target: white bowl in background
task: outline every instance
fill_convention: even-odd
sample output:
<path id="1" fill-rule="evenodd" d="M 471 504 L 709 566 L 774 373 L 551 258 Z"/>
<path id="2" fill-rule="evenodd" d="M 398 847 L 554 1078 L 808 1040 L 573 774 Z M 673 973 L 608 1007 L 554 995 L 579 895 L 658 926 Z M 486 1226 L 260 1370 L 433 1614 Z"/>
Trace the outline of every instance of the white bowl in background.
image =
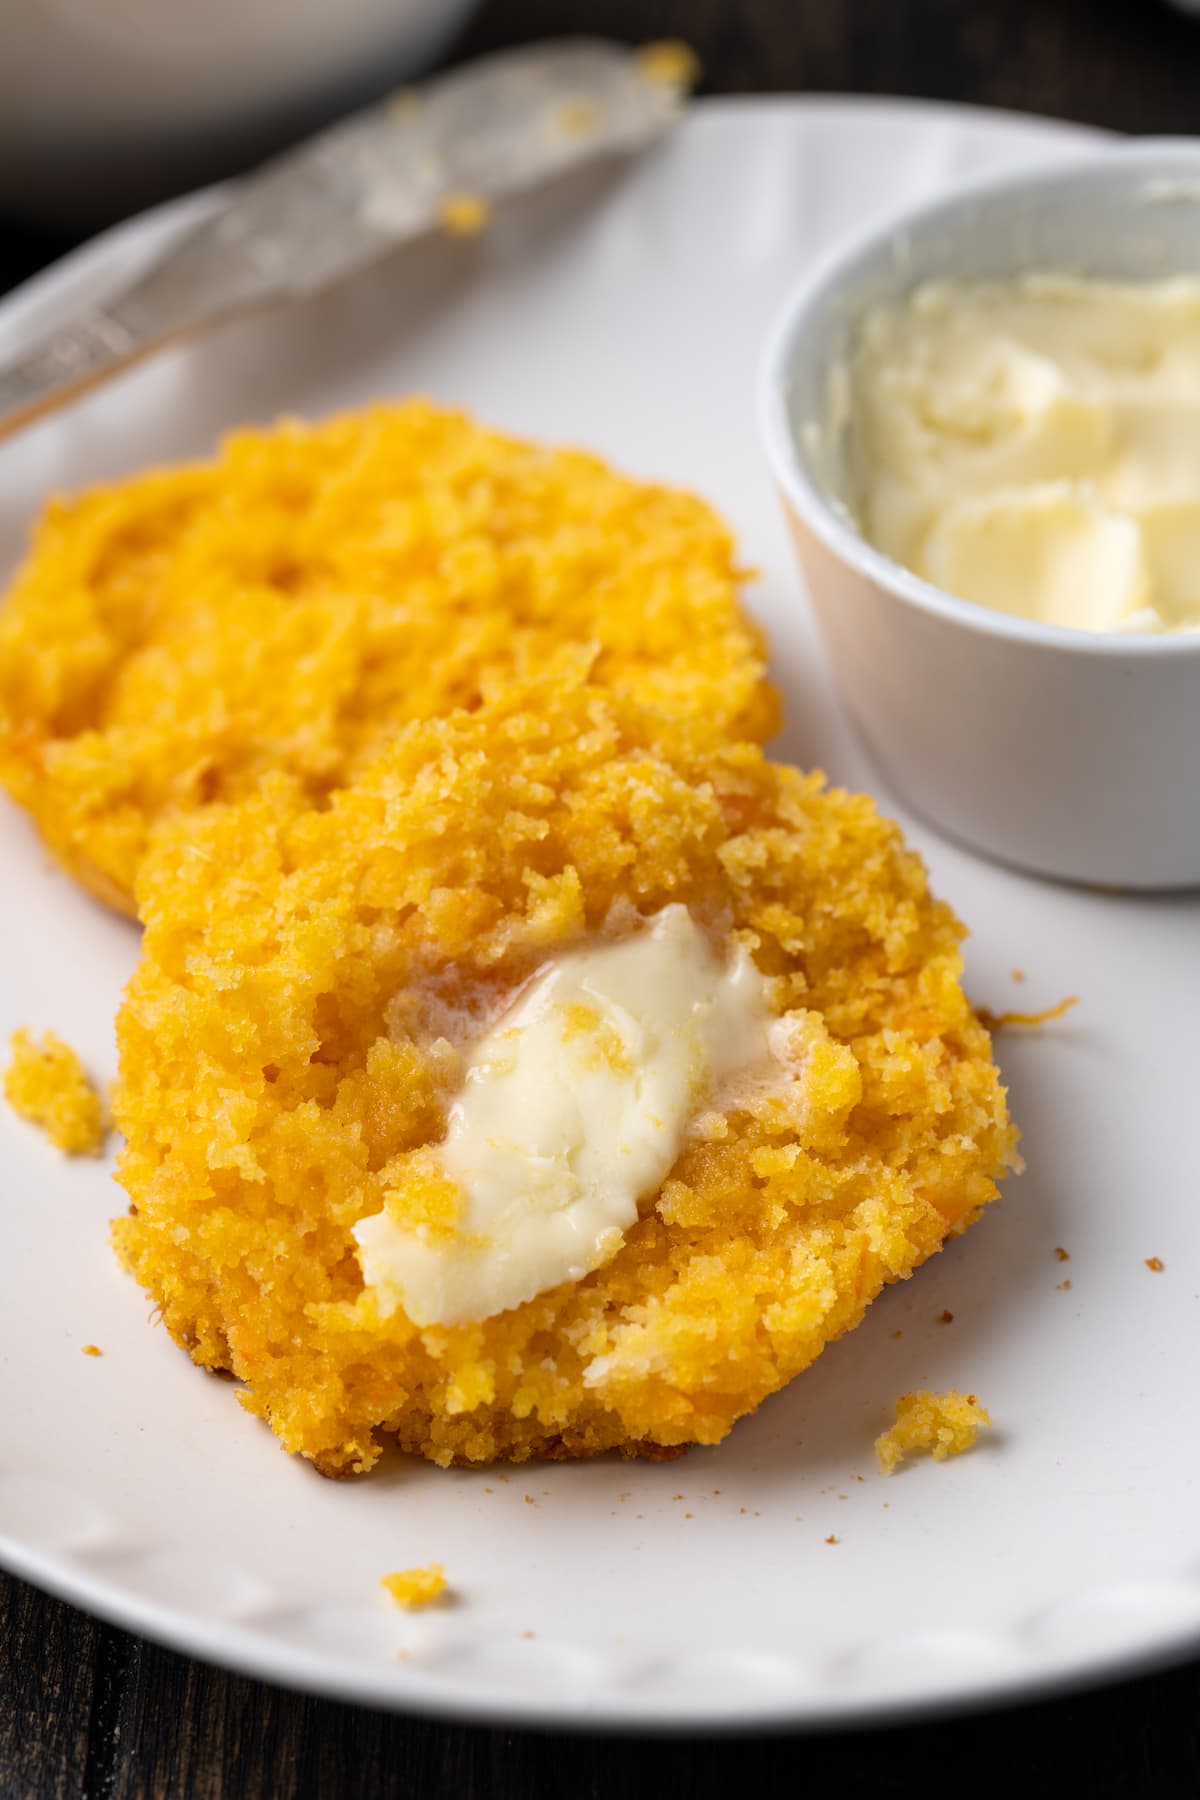
<path id="1" fill-rule="evenodd" d="M 840 497 L 839 444 L 829 427 L 829 373 L 847 360 L 862 316 L 930 279 L 1004 277 L 1041 269 L 1141 280 L 1200 271 L 1200 140 L 1152 140 L 1120 146 L 1035 173 L 968 184 L 834 250 L 793 288 L 771 332 L 759 368 L 761 428 L 841 697 L 873 757 L 903 800 L 948 834 L 1002 861 L 1067 880 L 1127 888 L 1168 888 L 1200 884 L 1200 633 L 1171 636 L 1102 635 L 1028 622 L 955 598 L 893 562 L 861 537 Z"/>
<path id="2" fill-rule="evenodd" d="M 91 227 L 188 187 L 231 173 L 430 65 L 451 40 L 479 0 L 216 0 L 4 0 L 0 68 L 0 206 L 40 223 Z"/>

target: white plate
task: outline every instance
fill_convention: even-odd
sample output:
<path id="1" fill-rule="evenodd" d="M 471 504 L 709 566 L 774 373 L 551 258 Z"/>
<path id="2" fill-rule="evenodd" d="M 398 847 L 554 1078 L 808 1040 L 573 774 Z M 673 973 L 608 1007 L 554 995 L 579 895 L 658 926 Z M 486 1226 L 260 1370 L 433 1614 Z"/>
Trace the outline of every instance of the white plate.
<path id="1" fill-rule="evenodd" d="M 724 1444 L 671 1466 L 581 1465 L 448 1473 L 397 1458 L 356 1486 L 323 1483 L 175 1349 L 106 1248 L 106 1221 L 119 1199 L 100 1168 L 63 1164 L 33 1131 L 0 1116 L 0 1175 L 8 1224 L 0 1275 L 0 1555 L 11 1569 L 134 1629 L 261 1676 L 377 1704 L 473 1718 L 603 1724 L 821 1724 L 1033 1693 L 1180 1655 L 1200 1645 L 1200 1521 L 1191 1395 L 1198 1359 L 1195 1006 L 1200 995 L 1200 902 L 1132 900 L 1047 886 L 978 861 L 911 823 L 940 888 L 972 923 L 968 986 L 993 1009 L 1081 994 L 1079 1010 L 1048 1031 L 998 1040 L 1030 1168 L 977 1230 L 875 1306 L 863 1327 Z M 854 785 L 878 785 L 831 699 L 754 433 L 751 372 L 764 324 L 800 265 L 840 230 L 978 167 L 1087 148 L 1087 135 L 1019 119 L 905 104 L 781 100 L 703 104 L 660 155 L 526 207 L 480 243 L 433 243 L 336 295 L 158 364 L 8 446 L 0 457 L 0 559 L 16 553 L 25 521 L 45 491 L 207 448 L 220 428 L 286 408 L 311 413 L 420 388 L 515 430 L 591 444 L 633 470 L 696 485 L 728 513 L 761 577 L 753 601 L 772 632 L 791 723 L 785 748 Z M 113 1012 L 137 939 L 50 869 L 22 817 L 0 812 L 0 1026 L 52 1024 L 111 1077 Z M 917 1384 L 978 1390 L 997 1428 L 972 1456 L 879 1479 L 871 1450 L 896 1394 Z M 41 279 L 0 311 L 0 348 L 89 296 L 212 201 L 199 197 L 124 228 Z M 378 1589 L 385 1570 L 443 1560 L 460 1600 L 453 1607 L 405 1616 Z"/>

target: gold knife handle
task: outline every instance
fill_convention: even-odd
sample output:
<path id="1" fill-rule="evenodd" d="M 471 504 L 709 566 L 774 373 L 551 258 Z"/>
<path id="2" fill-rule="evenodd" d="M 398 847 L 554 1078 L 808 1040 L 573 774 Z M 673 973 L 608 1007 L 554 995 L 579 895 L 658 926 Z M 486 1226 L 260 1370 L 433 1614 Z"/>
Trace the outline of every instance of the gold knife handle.
<path id="1" fill-rule="evenodd" d="M 95 309 L 56 330 L 0 366 L 0 439 L 72 400 L 112 374 L 131 365 L 166 341 L 164 334 L 138 334 L 110 312 Z"/>

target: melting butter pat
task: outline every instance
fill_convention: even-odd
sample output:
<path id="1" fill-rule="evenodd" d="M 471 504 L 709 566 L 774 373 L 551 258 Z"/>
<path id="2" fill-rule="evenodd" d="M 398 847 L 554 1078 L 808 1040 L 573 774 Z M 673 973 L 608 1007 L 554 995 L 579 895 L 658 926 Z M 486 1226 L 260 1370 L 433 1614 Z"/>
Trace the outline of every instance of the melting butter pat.
<path id="1" fill-rule="evenodd" d="M 1200 629 L 1200 280 L 1188 277 L 1153 283 L 1124 283 L 1032 274 L 1009 282 L 926 284 L 901 307 L 876 311 L 866 321 L 850 369 L 850 503 L 867 538 L 886 554 L 957 597 L 1028 619 L 1092 631 L 1174 632 Z"/>
<path id="2" fill-rule="evenodd" d="M 439 1156 L 462 1198 L 455 1228 L 407 1227 L 385 1209 L 354 1227 L 364 1276 L 386 1312 L 401 1306 L 418 1326 L 451 1325 L 483 1319 L 596 1269 L 614 1256 L 638 1214 L 638 1201 L 660 1187 L 679 1153 L 691 1118 L 733 1077 L 761 1073 L 772 1057 L 764 982 L 747 952 L 721 957 L 683 905 L 670 905 L 628 937 L 598 940 L 550 961 L 473 1048 Z"/>

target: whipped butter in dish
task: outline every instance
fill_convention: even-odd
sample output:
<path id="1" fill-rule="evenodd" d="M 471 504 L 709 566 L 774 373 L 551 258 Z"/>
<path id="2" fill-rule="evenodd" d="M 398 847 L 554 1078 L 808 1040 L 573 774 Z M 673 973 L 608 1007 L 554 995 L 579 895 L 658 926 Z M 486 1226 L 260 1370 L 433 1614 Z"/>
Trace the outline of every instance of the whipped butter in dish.
<path id="1" fill-rule="evenodd" d="M 952 595 L 1031 620 L 1097 632 L 1178 632 L 1200 629 L 1200 277 L 1137 284 L 1033 273 L 1009 281 L 929 283 L 900 307 L 878 310 L 867 317 L 849 368 L 848 500 L 865 537 L 883 552 Z"/>
<path id="2" fill-rule="evenodd" d="M 403 1226 L 386 1211 L 362 1219 L 354 1229 L 364 1275 L 387 1312 L 401 1305 L 417 1325 L 450 1325 L 490 1317 L 567 1280 L 577 1280 L 612 1258 L 638 1215 L 638 1200 L 661 1185 L 679 1154 L 691 1120 L 732 1082 L 770 1080 L 782 1021 L 770 1018 L 763 979 L 747 951 L 719 954 L 683 905 L 670 905 L 630 936 L 594 941 L 549 961 L 473 1047 L 438 1159 L 461 1195 L 459 1216 L 450 1230 Z"/>

